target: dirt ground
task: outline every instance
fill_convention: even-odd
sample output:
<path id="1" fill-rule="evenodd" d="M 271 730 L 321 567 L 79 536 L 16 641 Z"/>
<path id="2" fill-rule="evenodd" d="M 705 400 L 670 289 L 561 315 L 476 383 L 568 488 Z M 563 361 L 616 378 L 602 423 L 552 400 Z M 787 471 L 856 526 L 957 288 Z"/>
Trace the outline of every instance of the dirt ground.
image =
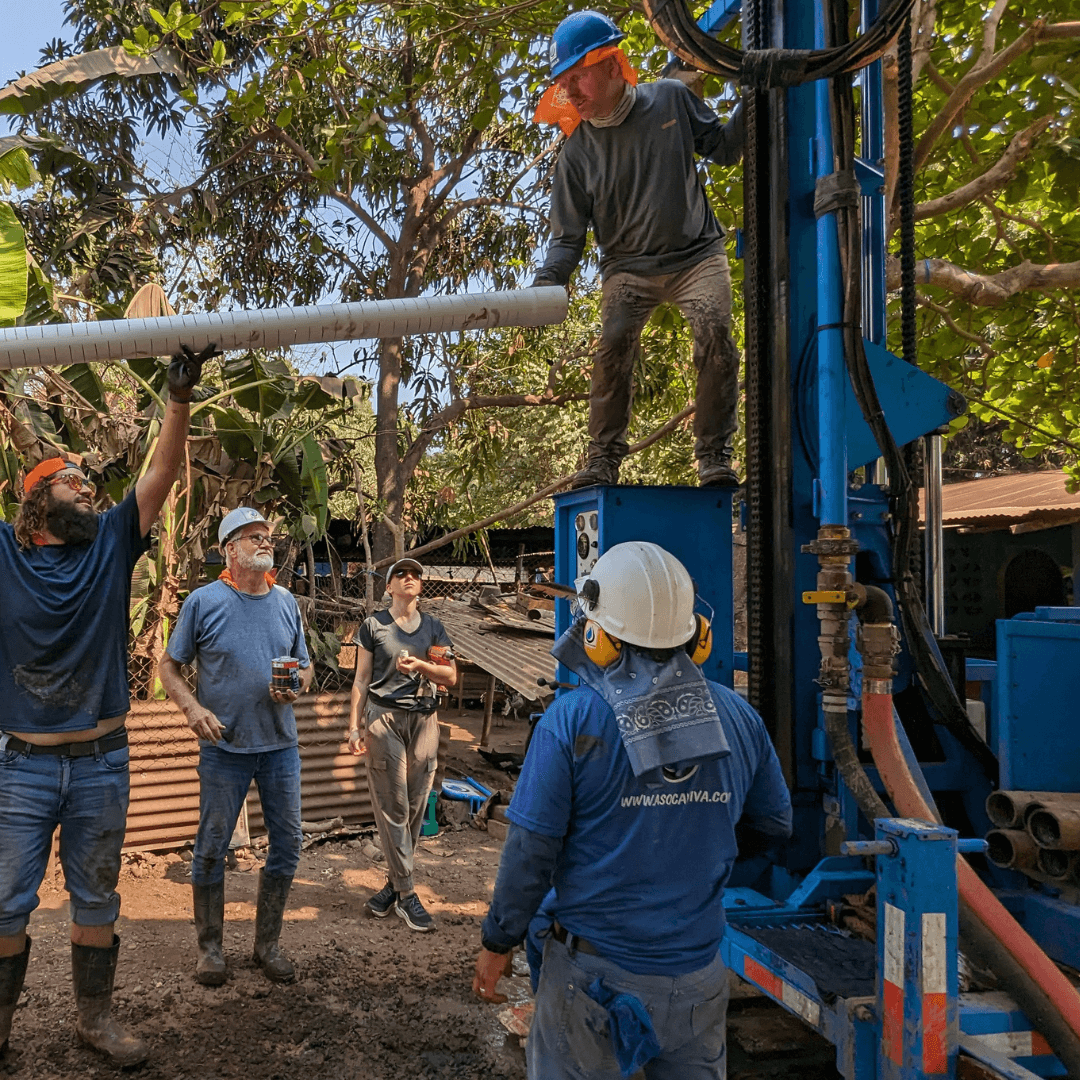
<path id="1" fill-rule="evenodd" d="M 114 1002 L 115 1014 L 152 1044 L 151 1059 L 136 1075 L 147 1080 L 224 1080 L 228 1078 L 380 1080 L 411 1078 L 525 1080 L 524 1053 L 497 1019 L 498 1008 L 475 1000 L 471 993 L 471 975 L 502 844 L 488 833 L 465 826 L 422 841 L 417 859 L 417 893 L 438 921 L 438 932 L 424 936 L 411 931 L 395 916 L 380 921 L 366 916 L 362 903 L 386 882 L 383 864 L 363 853 L 364 837 L 314 844 L 302 853 L 281 942 L 298 967 L 295 985 L 271 985 L 250 961 L 258 867 L 227 873 L 225 943 L 231 978 L 223 988 L 204 988 L 194 981 L 195 950 L 188 863 L 177 852 L 126 857 L 119 888 L 124 904 L 118 928 L 122 943 Z M 59 867 L 50 867 L 30 929 L 33 945 L 24 994 L 15 1016 L 10 1050 L 0 1073 L 32 1079 L 114 1075 L 116 1071 L 91 1051 L 75 1046 L 67 903 Z M 731 1020 L 731 1077 L 835 1077 L 830 1047 L 761 996 L 733 1000 Z M 479 714 L 451 712 L 440 717 L 453 725 L 449 768 L 507 790 L 510 778 L 486 765 L 476 752 Z M 521 750 L 527 724 L 510 720 L 493 731 L 494 747 Z M 502 983 L 514 1002 L 528 1001 L 528 981 L 522 957 L 516 959 L 517 976 Z"/>

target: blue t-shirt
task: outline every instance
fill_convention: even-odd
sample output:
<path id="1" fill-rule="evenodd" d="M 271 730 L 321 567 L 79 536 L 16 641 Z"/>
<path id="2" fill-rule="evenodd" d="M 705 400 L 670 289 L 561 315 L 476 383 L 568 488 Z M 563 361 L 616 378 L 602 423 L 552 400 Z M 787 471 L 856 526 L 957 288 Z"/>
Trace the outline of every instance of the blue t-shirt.
<path id="1" fill-rule="evenodd" d="M 186 599 L 167 646 L 168 655 L 181 664 L 194 663 L 197 669 L 197 700 L 226 727 L 218 748 L 239 753 L 261 753 L 297 745 L 296 721 L 291 704 L 274 702 L 269 695 L 273 659 L 285 656 L 296 657 L 304 668 L 310 663 L 297 602 L 290 592 L 275 584 L 266 595 L 253 596 L 222 582 L 216 581 L 193 591 Z"/>
<path id="2" fill-rule="evenodd" d="M 524 829 L 563 841 L 553 879 L 555 894 L 553 914 L 564 927 L 589 941 L 604 957 L 635 973 L 676 975 L 700 969 L 714 959 L 725 927 L 721 896 L 737 855 L 735 825 L 741 818 L 765 833 L 787 837 L 792 825 L 791 801 L 777 758 L 760 716 L 733 691 L 709 682 L 731 751 L 726 755 L 695 765 L 686 776 L 648 783 L 634 776 L 611 709 L 599 694 L 585 687 L 556 699 L 538 723 L 506 816 Z"/>
<path id="3" fill-rule="evenodd" d="M 0 521 L 0 697 L 5 703 L 2 730 L 18 733 L 50 733 L 93 729 L 100 721 L 125 714 L 130 709 L 127 664 L 131 575 L 136 561 L 149 545 L 141 530 L 134 488 L 120 504 L 99 515 L 98 534 L 92 543 L 35 546 L 25 550 L 16 542 L 13 526 Z"/>

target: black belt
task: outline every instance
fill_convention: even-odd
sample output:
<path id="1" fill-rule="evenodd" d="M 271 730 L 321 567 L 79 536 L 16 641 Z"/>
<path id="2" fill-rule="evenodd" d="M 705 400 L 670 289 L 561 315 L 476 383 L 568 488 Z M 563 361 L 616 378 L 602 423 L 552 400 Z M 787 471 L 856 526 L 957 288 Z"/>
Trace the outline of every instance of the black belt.
<path id="1" fill-rule="evenodd" d="M 557 941 L 566 945 L 572 951 L 576 951 L 588 955 L 597 956 L 601 955 L 591 943 L 561 926 L 558 922 L 554 922 L 551 931 L 551 936 Z"/>
<path id="2" fill-rule="evenodd" d="M 94 756 L 124 747 L 128 745 L 128 734 L 124 726 L 95 740 L 52 745 L 44 745 L 29 743 L 14 735 L 8 735 L 6 749 L 18 753 L 73 757 Z"/>

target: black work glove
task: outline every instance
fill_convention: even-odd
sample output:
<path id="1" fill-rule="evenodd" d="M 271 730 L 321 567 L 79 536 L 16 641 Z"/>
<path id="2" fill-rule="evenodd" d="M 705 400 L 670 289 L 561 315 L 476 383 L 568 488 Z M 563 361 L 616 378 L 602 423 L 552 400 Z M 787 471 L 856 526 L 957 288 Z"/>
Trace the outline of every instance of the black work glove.
<path id="1" fill-rule="evenodd" d="M 210 343 L 197 354 L 186 344 L 181 344 L 180 351 L 173 355 L 168 366 L 167 381 L 169 396 L 172 400 L 182 404 L 190 403 L 194 389 L 201 376 L 203 364 L 209 359 L 222 354 L 215 343 Z"/>

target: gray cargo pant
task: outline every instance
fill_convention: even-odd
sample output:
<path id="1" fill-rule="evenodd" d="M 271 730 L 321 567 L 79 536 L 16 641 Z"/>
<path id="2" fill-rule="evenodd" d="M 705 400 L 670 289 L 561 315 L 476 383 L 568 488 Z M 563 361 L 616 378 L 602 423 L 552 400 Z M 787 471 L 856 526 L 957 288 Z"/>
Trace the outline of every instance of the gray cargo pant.
<path id="1" fill-rule="evenodd" d="M 365 712 L 368 773 L 375 819 L 387 864 L 389 881 L 400 896 L 413 893 L 413 862 L 414 848 L 419 836 L 437 764 L 439 729 L 436 713 L 412 712 L 390 708 L 369 701 Z"/>
<path id="2" fill-rule="evenodd" d="M 721 252 L 679 273 L 645 277 L 627 273 L 612 274 L 602 282 L 602 336 L 594 360 L 590 398 L 589 431 L 589 460 L 620 461 L 628 451 L 626 436 L 631 417 L 634 368 L 640 354 L 640 335 L 653 310 L 662 303 L 671 303 L 680 309 L 691 326 L 694 340 L 693 358 L 697 373 L 696 410 L 694 418 L 695 458 L 701 460 L 724 452 L 737 428 L 739 352 L 731 333 L 731 275 L 726 254 Z"/>

